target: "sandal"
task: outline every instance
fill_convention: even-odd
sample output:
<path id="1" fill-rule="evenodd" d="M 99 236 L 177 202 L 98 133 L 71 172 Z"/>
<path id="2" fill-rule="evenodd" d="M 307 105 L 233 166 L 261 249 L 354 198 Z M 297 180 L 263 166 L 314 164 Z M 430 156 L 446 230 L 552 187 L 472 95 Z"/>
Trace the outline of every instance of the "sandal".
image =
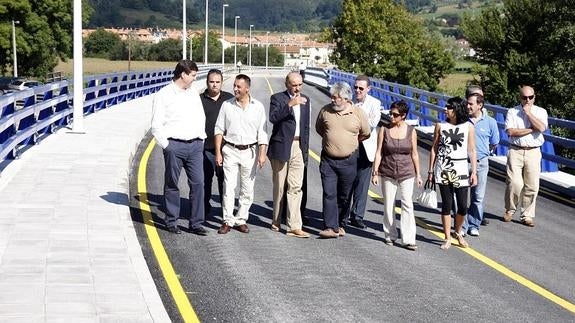
<path id="1" fill-rule="evenodd" d="M 404 247 L 409 250 L 414 251 L 418 250 L 417 249 L 417 245 L 413 244 L 406 244 Z"/>
<path id="2" fill-rule="evenodd" d="M 456 232 L 455 235 L 461 248 L 465 248 L 469 247 L 468 243 L 464 239 L 462 234 L 458 232 Z"/>

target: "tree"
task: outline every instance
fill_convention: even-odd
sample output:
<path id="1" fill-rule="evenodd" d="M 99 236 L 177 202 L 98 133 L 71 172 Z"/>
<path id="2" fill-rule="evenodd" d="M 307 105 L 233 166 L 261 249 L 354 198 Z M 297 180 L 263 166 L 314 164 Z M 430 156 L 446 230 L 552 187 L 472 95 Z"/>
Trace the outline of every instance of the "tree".
<path id="1" fill-rule="evenodd" d="M 486 8 L 479 17 L 466 16 L 462 25 L 466 36 L 471 45 L 477 52 L 478 62 L 483 65 L 477 67 L 480 77 L 480 81 L 486 90 L 486 94 L 489 100 L 504 106 L 511 106 L 517 103 L 518 86 L 531 84 L 535 89 L 537 96 L 537 104 L 543 107 L 553 116 L 571 120 L 575 119 L 575 61 L 572 56 L 575 51 L 575 0 L 550 0 L 546 1 L 530 0 L 504 0 L 504 7 Z M 573 133 L 569 134 L 564 129 L 552 129 L 555 134 L 573 138 Z M 574 152 L 560 151 L 564 155 L 575 156 Z"/>
<path id="2" fill-rule="evenodd" d="M 443 48 L 440 37 L 429 34 L 418 20 L 408 13 L 404 7 L 391 0 L 366 0 L 360 1 L 344 0 L 342 13 L 337 17 L 332 29 L 328 31 L 328 40 L 334 42 L 336 47 L 331 58 L 340 69 L 356 73 L 362 73 L 390 81 L 406 84 L 425 89 L 434 90 L 443 76 L 454 67 L 454 61 L 452 55 Z"/>
<path id="3" fill-rule="evenodd" d="M 149 60 L 164 61 L 179 61 L 182 57 L 182 41 L 174 39 L 165 39 L 150 47 Z"/>
<path id="4" fill-rule="evenodd" d="M 222 45 L 220 41 L 220 37 L 214 32 L 210 31 L 208 34 L 208 63 L 221 63 Z M 203 33 L 198 36 L 192 39 L 193 43 L 192 46 L 193 54 L 192 56 L 194 61 L 199 62 L 204 62 L 204 58 L 205 50 L 204 52 L 205 44 L 205 38 Z"/>
<path id="5" fill-rule="evenodd" d="M 111 50 L 118 45 L 121 41 L 120 37 L 116 34 L 105 30 L 101 28 L 93 32 L 85 39 L 84 44 L 84 48 L 86 56 L 105 58 L 109 57 Z"/>
<path id="6" fill-rule="evenodd" d="M 72 55 L 72 18 L 73 9 L 71 0 L 47 0 L 41 1 L 19 0 L 0 0 L 0 17 L 0 52 L 4 53 L 0 57 L 0 67 L 3 73 L 12 68 L 13 59 L 12 44 L 12 31 L 11 20 L 20 21 L 16 26 L 16 38 L 19 74 L 42 78 L 56 66 L 59 58 L 63 60 Z M 86 1 L 83 1 L 83 19 L 87 20 L 92 11 L 91 7 L 87 5 Z"/>

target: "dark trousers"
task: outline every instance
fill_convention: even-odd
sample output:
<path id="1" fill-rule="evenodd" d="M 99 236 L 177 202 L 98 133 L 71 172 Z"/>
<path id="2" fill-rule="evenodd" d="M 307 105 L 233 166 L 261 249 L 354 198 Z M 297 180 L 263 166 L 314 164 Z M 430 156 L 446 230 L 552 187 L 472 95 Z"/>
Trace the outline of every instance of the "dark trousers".
<path id="1" fill-rule="evenodd" d="M 372 169 L 372 162 L 368 158 L 364 148 L 362 144 L 360 144 L 359 151 L 359 155 L 357 165 L 357 176 L 354 182 L 352 190 L 352 197 L 353 195 L 352 206 L 350 216 L 351 219 L 363 219 L 367 202 L 367 193 L 369 188 Z"/>
<path id="2" fill-rule="evenodd" d="M 357 149 L 352 155 L 344 159 L 339 159 L 331 158 L 322 151 L 320 166 L 320 170 L 323 192 L 323 215 L 325 227 L 338 231 L 340 226 L 344 227 L 349 215 L 351 191 L 357 172 L 357 164 L 358 154 Z"/>
<path id="3" fill-rule="evenodd" d="M 166 217 L 165 222 L 168 227 L 176 227 L 180 212 L 180 192 L 178 186 L 179 179 L 182 168 L 185 170 L 188 180 L 188 184 L 190 189 L 189 198 L 191 206 L 191 214 L 189 222 L 189 228 L 199 228 L 204 221 L 204 193 L 203 188 L 204 180 L 202 151 L 203 153 L 203 140 L 198 140 L 188 143 L 171 140 L 169 140 L 169 144 L 164 150 L 165 172 L 164 197 L 165 201 Z"/>
<path id="4" fill-rule="evenodd" d="M 209 213 L 211 209 L 210 201 L 212 193 L 212 184 L 213 176 L 215 175 L 217 179 L 218 191 L 219 197 L 217 201 L 221 204 L 221 202 L 223 191 L 224 176 L 223 167 L 216 165 L 215 160 L 215 150 L 209 149 L 203 150 L 203 160 L 204 182 L 204 204 L 205 212 Z"/>

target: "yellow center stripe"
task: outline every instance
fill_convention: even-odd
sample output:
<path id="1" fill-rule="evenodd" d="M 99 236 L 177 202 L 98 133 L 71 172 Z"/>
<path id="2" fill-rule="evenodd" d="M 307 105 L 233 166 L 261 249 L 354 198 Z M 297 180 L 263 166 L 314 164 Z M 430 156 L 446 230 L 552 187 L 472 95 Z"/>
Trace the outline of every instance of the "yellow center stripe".
<path id="1" fill-rule="evenodd" d="M 150 244 L 169 289 L 180 313 L 184 321 L 192 323 L 200 322 L 182 286 L 174 269 L 164 248 L 152 218 L 151 211 L 147 195 L 147 186 L 146 177 L 148 161 L 155 144 L 155 140 L 153 138 L 148 145 L 140 161 L 138 171 L 137 186 L 139 198 L 139 207 L 141 211 L 146 231 Z"/>

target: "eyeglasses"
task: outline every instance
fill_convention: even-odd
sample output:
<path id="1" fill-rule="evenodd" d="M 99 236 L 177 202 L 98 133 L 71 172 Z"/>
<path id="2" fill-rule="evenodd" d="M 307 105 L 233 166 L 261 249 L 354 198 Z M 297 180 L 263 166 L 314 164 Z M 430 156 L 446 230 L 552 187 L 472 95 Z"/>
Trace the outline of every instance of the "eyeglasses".
<path id="1" fill-rule="evenodd" d="M 393 112 L 392 114 L 391 112 L 392 117 L 395 118 L 402 116 L 404 114 L 398 113 Z"/>
<path id="2" fill-rule="evenodd" d="M 521 96 L 521 99 L 524 100 L 530 100 L 534 99 L 535 96 L 533 95 L 529 95 L 531 96 Z"/>
<path id="3" fill-rule="evenodd" d="M 363 91 L 366 89 L 364 87 L 356 86 L 354 86 L 354 89 L 357 90 Z"/>

